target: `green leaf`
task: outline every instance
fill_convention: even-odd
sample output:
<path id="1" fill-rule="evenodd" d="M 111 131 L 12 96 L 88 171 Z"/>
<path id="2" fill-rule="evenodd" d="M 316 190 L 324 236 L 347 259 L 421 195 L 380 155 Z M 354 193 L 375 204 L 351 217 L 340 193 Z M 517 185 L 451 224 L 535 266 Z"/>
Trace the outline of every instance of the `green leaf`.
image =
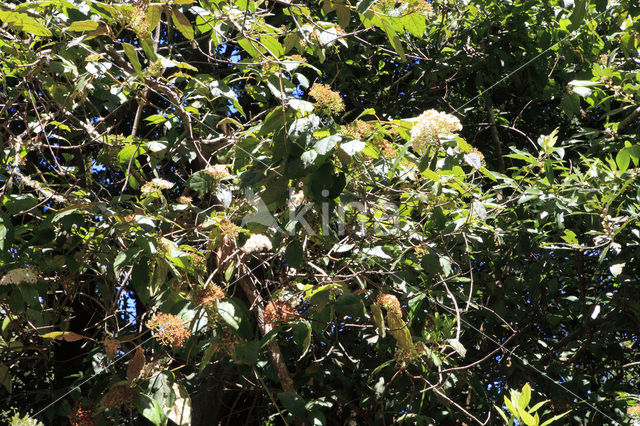
<path id="1" fill-rule="evenodd" d="M 359 318 L 365 315 L 365 306 L 360 297 L 352 293 L 345 293 L 337 298 L 334 305 L 336 312 L 349 316 L 353 318 Z"/>
<path id="2" fill-rule="evenodd" d="M 387 18 L 382 18 L 382 27 L 384 30 L 391 45 L 399 56 L 402 62 L 406 62 L 406 56 L 400 40 L 394 27 Z"/>
<path id="3" fill-rule="evenodd" d="M 213 190 L 214 186 L 214 181 L 213 177 L 203 171 L 198 171 L 190 176 L 187 182 L 187 186 L 191 189 L 200 193 L 201 194 L 209 193 Z"/>
<path id="4" fill-rule="evenodd" d="M 556 421 L 569 414 L 572 411 L 568 411 L 562 414 L 558 415 L 557 415 L 547 420 L 540 425 L 541 426 L 545 426 L 550 424 Z"/>
<path id="5" fill-rule="evenodd" d="M 50 36 L 53 34 L 46 27 L 31 17 L 24 13 L 20 13 L 11 11 L 6 11 L 0 10 L 0 20 L 8 24 L 10 28 L 14 28 L 25 32 L 26 33 L 38 36 Z"/>
<path id="6" fill-rule="evenodd" d="M 186 39 L 190 40 L 194 40 L 194 31 L 188 18 L 182 13 L 178 10 L 174 8 L 172 11 L 172 20 L 175 26 Z"/>
<path id="7" fill-rule="evenodd" d="M 283 106 L 278 106 L 272 111 L 267 115 L 261 126 L 259 131 L 259 135 L 267 135 L 275 130 L 283 128 L 285 123 L 285 113 L 283 113 Z"/>
<path id="8" fill-rule="evenodd" d="M 325 155 L 329 154 L 332 150 L 342 138 L 341 136 L 336 134 L 337 135 L 332 135 L 319 140 L 314 144 L 314 149 L 317 153 L 321 155 Z"/>
<path id="9" fill-rule="evenodd" d="M 139 413 L 155 425 L 160 426 L 165 421 L 166 417 L 159 403 L 154 399 L 144 394 L 140 394 L 136 402 L 136 407 Z"/>
<path id="10" fill-rule="evenodd" d="M 455 339 L 449 339 L 448 342 L 461 357 L 465 357 L 466 355 L 466 350 L 459 340 Z"/>
<path id="11" fill-rule="evenodd" d="M 72 23 L 67 29 L 69 31 L 79 32 L 90 31 L 94 31 L 98 28 L 99 24 L 97 21 L 91 20 L 85 20 L 81 21 L 76 21 Z"/>
<path id="12" fill-rule="evenodd" d="M 636 144 L 637 145 L 628 145 L 624 148 L 628 153 L 636 167 L 640 164 L 640 145 Z"/>
<path id="13" fill-rule="evenodd" d="M 218 306 L 218 312 L 221 318 L 224 322 L 227 325 L 242 338 L 248 339 L 252 337 L 253 331 L 251 327 L 249 311 L 242 301 L 234 297 L 219 301 Z"/>
<path id="14" fill-rule="evenodd" d="M 285 251 L 285 259 L 288 265 L 294 268 L 298 269 L 302 266 L 303 256 L 303 250 L 302 245 L 298 237 L 294 237 L 287 247 Z"/>
<path id="15" fill-rule="evenodd" d="M 282 403 L 285 408 L 295 416 L 299 418 L 305 418 L 306 414 L 305 401 L 301 397 L 294 393 L 290 392 L 281 392 L 277 394 L 279 399 Z"/>
<path id="16" fill-rule="evenodd" d="M 504 402 L 506 406 L 509 410 L 514 416 L 520 417 L 519 413 L 517 409 L 512 403 L 510 399 L 505 396 L 504 397 Z"/>
<path id="17" fill-rule="evenodd" d="M 415 37 L 419 38 L 423 37 L 426 30 L 426 20 L 424 16 L 417 13 L 412 13 L 407 15 L 402 18 L 402 23 L 405 29 Z"/>
<path id="18" fill-rule="evenodd" d="M 546 400 L 544 401 L 543 401 L 534 405 L 529 411 L 532 413 L 536 412 L 536 411 L 549 401 L 550 400 Z"/>
<path id="19" fill-rule="evenodd" d="M 586 0 L 575 0 L 574 5 L 574 9 L 572 14 L 570 18 L 572 25 L 572 29 L 576 29 L 583 24 L 586 14 Z"/>
<path id="20" fill-rule="evenodd" d="M 6 390 L 10 395 L 12 392 L 12 384 L 10 371 L 8 367 L 3 363 L 0 363 L 0 383 Z"/>
<path id="21" fill-rule="evenodd" d="M 311 341 L 311 333 L 312 329 L 310 323 L 307 321 L 300 321 L 292 324 L 293 339 L 295 344 L 299 347 L 301 351 L 301 355 L 298 360 L 299 361 L 305 356 L 309 349 Z"/>
<path id="22" fill-rule="evenodd" d="M 255 48 L 252 42 L 245 38 L 239 38 L 237 41 L 238 45 L 243 48 L 246 52 L 254 58 L 261 58 L 262 54 Z"/>
<path id="23" fill-rule="evenodd" d="M 54 332 L 50 332 L 40 336 L 41 337 L 46 339 L 59 340 L 70 342 L 74 342 L 85 339 L 89 339 L 87 337 L 71 331 L 56 331 Z"/>
<path id="24" fill-rule="evenodd" d="M 565 113 L 570 116 L 577 115 L 580 111 L 580 97 L 576 94 L 571 94 L 563 97 L 561 101 L 561 104 Z"/>
<path id="25" fill-rule="evenodd" d="M 122 44 L 126 55 L 138 75 L 142 76 L 142 68 L 140 63 L 138 57 L 135 47 L 128 43 L 124 42 Z"/>
<path id="26" fill-rule="evenodd" d="M 343 143 L 340 144 L 340 147 L 344 152 L 350 156 L 353 156 L 364 149 L 366 147 L 366 143 L 363 142 L 358 140 L 353 140 Z"/>
<path id="27" fill-rule="evenodd" d="M 284 54 L 284 47 L 278 42 L 276 38 L 268 35 L 264 35 L 260 37 L 260 41 L 267 49 L 267 51 L 277 58 Z"/>
<path id="28" fill-rule="evenodd" d="M 154 30 L 158 24 L 161 18 L 163 7 L 159 4 L 150 4 L 147 9 L 146 18 L 146 22 L 148 23 L 150 30 Z"/>
<path id="29" fill-rule="evenodd" d="M 259 340 L 250 340 L 250 341 L 238 343 L 235 347 L 235 351 L 237 362 L 247 365 L 252 366 L 256 364 L 258 360 L 258 356 L 261 345 Z"/>
<path id="30" fill-rule="evenodd" d="M 138 157 L 146 152 L 145 148 L 139 145 L 133 144 L 129 144 L 120 150 L 118 154 L 118 159 L 121 164 L 128 167 L 128 164 L 131 160 L 132 157 Z"/>
<path id="31" fill-rule="evenodd" d="M 630 163 L 631 157 L 626 147 L 619 151 L 616 157 L 616 163 L 620 171 L 626 171 L 628 168 Z"/>
<path id="32" fill-rule="evenodd" d="M 509 424 L 509 420 L 506 415 L 503 411 L 502 409 L 497 406 L 494 405 L 494 406 L 502 418 L 505 423 L 505 424 Z"/>
<path id="33" fill-rule="evenodd" d="M 375 3 L 375 0 L 362 0 L 357 3 L 356 10 L 358 13 L 363 14 Z"/>
<path id="34" fill-rule="evenodd" d="M 531 397 L 531 388 L 528 382 L 522 388 L 519 400 L 519 406 L 523 408 L 523 409 L 527 407 L 530 401 Z"/>
<path id="35" fill-rule="evenodd" d="M 6 210 L 9 215 L 14 215 L 31 209 L 38 204 L 38 198 L 31 194 L 11 194 L 3 196 L 2 202 Z"/>
<path id="36" fill-rule="evenodd" d="M 573 231 L 566 229 L 563 236 L 561 237 L 566 243 L 571 244 L 578 244 L 577 235 Z"/>
<path id="37" fill-rule="evenodd" d="M 532 416 L 522 407 L 521 406 L 517 406 L 516 408 L 518 412 L 519 415 L 527 426 L 537 426 L 538 424 L 533 416 Z"/>
<path id="38" fill-rule="evenodd" d="M 347 29 L 349 25 L 351 17 L 351 12 L 349 8 L 344 3 L 340 2 L 335 2 L 338 23 L 343 29 Z"/>
<path id="39" fill-rule="evenodd" d="M 140 40 L 140 43 L 143 50 L 146 56 L 149 60 L 149 61 L 153 62 L 157 61 L 158 58 L 154 50 L 153 45 L 153 41 L 150 35 L 147 34 L 145 37 Z"/>
<path id="40" fill-rule="evenodd" d="M 544 166 L 545 175 L 549 184 L 553 184 L 554 182 L 554 173 L 552 160 L 548 157 L 545 161 Z"/>
<path id="41" fill-rule="evenodd" d="M 371 307 L 372 317 L 377 327 L 378 332 L 383 339 L 386 335 L 386 329 L 383 314 L 381 309 L 378 305 L 374 304 Z"/>

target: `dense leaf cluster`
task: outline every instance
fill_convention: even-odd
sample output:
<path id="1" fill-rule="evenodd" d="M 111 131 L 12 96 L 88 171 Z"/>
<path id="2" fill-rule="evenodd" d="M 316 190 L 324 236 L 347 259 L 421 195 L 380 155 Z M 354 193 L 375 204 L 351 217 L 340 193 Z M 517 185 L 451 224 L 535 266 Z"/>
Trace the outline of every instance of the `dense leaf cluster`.
<path id="1" fill-rule="evenodd" d="M 434 424 L 515 422 L 534 425 L 559 420 L 573 424 L 624 424 L 640 411 L 639 348 L 640 145 L 636 144 L 640 120 L 640 9 L 632 0 L 496 0 L 461 1 L 326 0 L 311 2 L 232 0 L 113 1 L 51 0 L 0 4 L 0 397 L 15 425 L 28 414 L 45 423 L 98 424 Z"/>

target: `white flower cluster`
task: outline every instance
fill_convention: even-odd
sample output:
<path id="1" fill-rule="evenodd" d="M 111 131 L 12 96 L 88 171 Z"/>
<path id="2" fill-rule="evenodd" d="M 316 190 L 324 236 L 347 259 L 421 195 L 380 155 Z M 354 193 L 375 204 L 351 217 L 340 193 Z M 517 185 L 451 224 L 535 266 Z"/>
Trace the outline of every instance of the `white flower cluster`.
<path id="1" fill-rule="evenodd" d="M 173 188 L 174 184 L 166 180 L 158 178 L 154 178 L 154 179 L 144 184 L 141 189 L 141 192 L 147 194 L 159 190 Z"/>
<path id="2" fill-rule="evenodd" d="M 8 285 L 12 284 L 17 285 L 22 283 L 33 284 L 37 282 L 38 278 L 38 274 L 34 268 L 18 268 L 7 272 L 5 276 L 0 279 L 0 285 Z"/>
<path id="3" fill-rule="evenodd" d="M 299 191 L 290 195 L 290 201 L 293 207 L 298 207 L 303 204 L 304 200 L 305 200 L 305 196 L 303 191 Z"/>
<path id="4" fill-rule="evenodd" d="M 419 154 L 424 154 L 430 145 L 439 145 L 439 135 L 449 135 L 461 130 L 462 126 L 458 118 L 450 114 L 431 109 L 422 113 L 414 124 L 410 134 L 413 149 Z"/>
<path id="5" fill-rule="evenodd" d="M 254 252 L 258 252 L 262 250 L 272 250 L 272 244 L 268 237 L 262 234 L 254 234 L 248 239 L 242 248 L 242 251 L 248 254 Z"/>

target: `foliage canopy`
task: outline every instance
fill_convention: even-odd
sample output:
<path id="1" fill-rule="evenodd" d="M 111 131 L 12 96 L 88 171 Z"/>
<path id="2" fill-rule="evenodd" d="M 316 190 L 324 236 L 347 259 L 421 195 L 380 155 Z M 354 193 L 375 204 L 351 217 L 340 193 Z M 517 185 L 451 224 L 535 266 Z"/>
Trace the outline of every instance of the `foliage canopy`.
<path id="1" fill-rule="evenodd" d="M 525 423 L 617 424 L 638 413 L 640 301 L 638 297 L 640 188 L 639 184 L 640 8 L 633 0 L 433 0 L 327 0 L 303 3 L 280 0 L 179 0 L 152 2 L 49 0 L 33 2 L 3 2 L 0 6 L 0 313 L 0 397 L 9 414 L 30 415 L 44 423 L 101 424 L 380 424 Z"/>

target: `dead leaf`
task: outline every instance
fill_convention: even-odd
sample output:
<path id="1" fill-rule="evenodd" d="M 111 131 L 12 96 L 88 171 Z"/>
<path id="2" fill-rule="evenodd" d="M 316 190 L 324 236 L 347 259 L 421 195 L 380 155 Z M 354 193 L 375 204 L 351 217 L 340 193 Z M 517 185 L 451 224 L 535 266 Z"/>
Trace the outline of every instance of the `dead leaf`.
<path id="1" fill-rule="evenodd" d="M 127 367 L 127 378 L 130 384 L 140 378 L 144 369 L 146 361 L 143 349 L 139 345 L 133 357 L 130 361 Z"/>
<path id="2" fill-rule="evenodd" d="M 115 339 L 111 339 L 111 338 L 107 336 L 104 341 L 104 345 L 108 360 L 110 360 L 111 361 L 114 357 L 120 346 L 120 341 Z"/>

